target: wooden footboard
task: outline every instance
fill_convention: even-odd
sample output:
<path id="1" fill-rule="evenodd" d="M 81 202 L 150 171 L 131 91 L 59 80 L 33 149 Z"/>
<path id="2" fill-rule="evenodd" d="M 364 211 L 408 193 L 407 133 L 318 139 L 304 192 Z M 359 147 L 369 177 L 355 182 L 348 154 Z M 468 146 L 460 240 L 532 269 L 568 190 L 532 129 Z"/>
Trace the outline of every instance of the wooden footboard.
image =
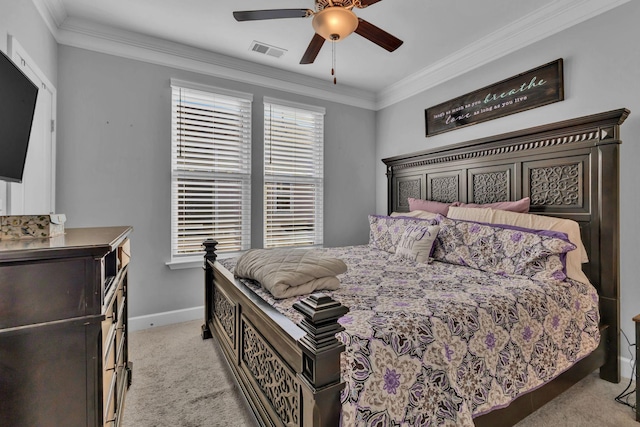
<path id="1" fill-rule="evenodd" d="M 202 338 L 206 339 L 215 336 L 220 345 L 233 373 L 259 422 L 264 425 L 331 427 L 339 425 L 340 409 L 340 392 L 345 387 L 340 377 L 340 355 L 345 347 L 334 336 L 343 329 L 336 321 L 348 312 L 347 308 L 322 294 L 312 294 L 293 306 L 305 317 L 298 326 L 270 306 L 243 284 L 235 279 L 216 259 L 215 248 L 217 241 L 209 240 L 204 243 L 206 250 L 204 267 L 205 271 L 205 323 L 202 327 Z"/>

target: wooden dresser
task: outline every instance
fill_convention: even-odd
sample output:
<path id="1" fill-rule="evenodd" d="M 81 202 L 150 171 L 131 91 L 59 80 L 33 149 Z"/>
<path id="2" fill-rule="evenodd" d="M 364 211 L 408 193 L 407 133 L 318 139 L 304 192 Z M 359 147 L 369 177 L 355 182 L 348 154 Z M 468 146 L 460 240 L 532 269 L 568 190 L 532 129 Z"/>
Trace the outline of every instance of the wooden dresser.
<path id="1" fill-rule="evenodd" d="M 0 241 L 0 425 L 13 427 L 52 426 L 74 427 L 79 426 L 118 426 L 122 419 L 125 394 L 131 382 L 131 364 L 129 360 L 127 340 L 127 293 L 131 227 L 67 228 L 65 235 L 47 239 Z"/>

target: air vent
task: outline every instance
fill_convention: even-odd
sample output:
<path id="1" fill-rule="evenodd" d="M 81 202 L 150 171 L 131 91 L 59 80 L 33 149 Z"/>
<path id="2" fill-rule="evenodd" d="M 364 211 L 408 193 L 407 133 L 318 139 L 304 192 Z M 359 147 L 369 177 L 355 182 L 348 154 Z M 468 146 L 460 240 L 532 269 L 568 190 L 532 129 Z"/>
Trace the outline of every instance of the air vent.
<path id="1" fill-rule="evenodd" d="M 254 40 L 250 46 L 250 50 L 258 53 L 263 54 L 277 58 L 280 58 L 287 51 L 284 49 L 268 45 L 264 43 L 260 42 Z"/>

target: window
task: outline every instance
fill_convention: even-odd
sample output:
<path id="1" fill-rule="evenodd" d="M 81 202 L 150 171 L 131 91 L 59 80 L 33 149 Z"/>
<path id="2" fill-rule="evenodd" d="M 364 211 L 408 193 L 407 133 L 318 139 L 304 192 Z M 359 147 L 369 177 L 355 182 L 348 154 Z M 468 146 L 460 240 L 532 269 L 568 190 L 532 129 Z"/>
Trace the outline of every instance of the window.
<path id="1" fill-rule="evenodd" d="M 323 245 L 323 154 L 324 132 L 324 108 L 309 106 L 265 98 L 264 107 L 264 248 L 292 246 L 302 246 Z"/>
<path id="2" fill-rule="evenodd" d="M 202 242 L 209 237 L 218 240 L 218 253 L 241 251 L 250 248 L 251 115 L 252 95 L 198 85 L 171 79 L 172 93 L 172 262 L 203 253 Z"/>

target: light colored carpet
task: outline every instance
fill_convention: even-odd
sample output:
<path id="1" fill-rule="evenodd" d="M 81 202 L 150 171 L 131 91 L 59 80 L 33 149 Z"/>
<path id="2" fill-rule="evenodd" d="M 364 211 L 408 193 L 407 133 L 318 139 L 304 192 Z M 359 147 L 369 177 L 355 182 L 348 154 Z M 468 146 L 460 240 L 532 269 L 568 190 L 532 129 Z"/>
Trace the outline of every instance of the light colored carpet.
<path id="1" fill-rule="evenodd" d="M 129 358 L 133 362 L 132 383 L 125 400 L 123 427 L 252 427 L 256 424 L 242 397 L 224 360 L 219 348 L 213 340 L 202 340 L 200 336 L 200 327 L 203 321 L 194 321 L 149 329 L 130 333 Z"/>
<path id="2" fill-rule="evenodd" d="M 593 373 L 544 406 L 516 425 L 518 427 L 540 427 L 544 426 L 579 427 L 636 427 L 640 426 L 635 420 L 635 414 L 632 408 L 615 402 L 614 398 L 624 390 L 628 383 L 628 379 L 618 384 L 614 384 L 600 379 L 597 373 Z M 635 400 L 635 394 L 631 397 Z"/>
<path id="3" fill-rule="evenodd" d="M 194 321 L 130 333 L 129 357 L 133 364 L 133 382 L 125 400 L 124 427 L 227 427 L 254 427 L 256 423 L 238 390 L 214 340 L 201 340 L 200 335 L 201 321 Z M 614 384 L 601 380 L 594 373 L 574 386 L 563 394 L 518 424 L 517 427 L 559 426 L 564 427 L 640 427 L 634 420 L 635 415 L 631 408 L 617 403 L 613 400 L 625 387 L 626 383 Z"/>

